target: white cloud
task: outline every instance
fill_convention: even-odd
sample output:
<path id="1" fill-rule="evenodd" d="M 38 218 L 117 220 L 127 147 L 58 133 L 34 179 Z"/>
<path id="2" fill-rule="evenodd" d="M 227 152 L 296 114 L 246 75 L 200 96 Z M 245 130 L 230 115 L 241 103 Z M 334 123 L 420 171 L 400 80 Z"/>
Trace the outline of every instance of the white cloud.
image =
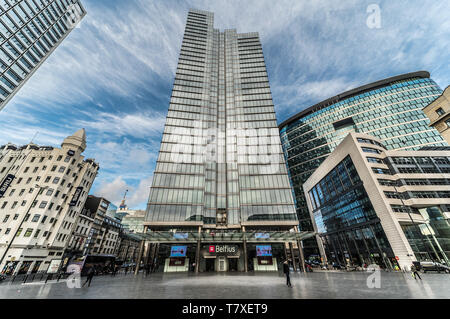
<path id="1" fill-rule="evenodd" d="M 116 177 L 113 181 L 109 182 L 103 182 L 94 193 L 96 196 L 103 197 L 110 201 L 117 206 L 121 203 L 126 190 L 128 190 L 126 202 L 127 206 L 132 209 L 145 209 L 149 194 L 153 176 L 152 175 L 148 177 L 141 180 L 137 186 L 130 185 L 124 180 L 122 176 Z"/>
<path id="2" fill-rule="evenodd" d="M 80 120 L 75 122 L 76 126 L 88 128 L 96 131 L 96 134 L 104 135 L 125 136 L 130 136 L 138 138 L 148 138 L 160 134 L 164 128 L 165 120 L 165 116 L 159 113 L 154 112 L 151 114 L 142 113 L 128 114 L 127 113 L 121 114 L 113 114 L 104 112 L 100 112 L 92 116 L 93 120 Z"/>

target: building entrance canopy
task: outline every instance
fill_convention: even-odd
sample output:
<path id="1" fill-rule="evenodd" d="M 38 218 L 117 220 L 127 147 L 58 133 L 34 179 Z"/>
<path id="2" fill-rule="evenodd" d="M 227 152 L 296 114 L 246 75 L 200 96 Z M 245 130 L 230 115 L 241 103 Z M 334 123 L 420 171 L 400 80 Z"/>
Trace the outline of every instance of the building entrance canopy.
<path id="1" fill-rule="evenodd" d="M 243 242 L 244 240 L 249 243 L 254 242 L 269 242 L 267 243 L 281 242 L 279 243 L 301 241 L 315 236 L 315 232 L 293 232 L 273 231 L 259 232 L 261 231 L 249 232 L 212 232 L 208 233 L 202 232 L 201 233 L 195 232 L 179 232 L 157 231 L 153 231 L 138 235 L 144 240 L 153 243 L 172 243 L 176 242 L 185 243 L 195 243 L 199 241 L 211 243 L 214 242 Z"/>

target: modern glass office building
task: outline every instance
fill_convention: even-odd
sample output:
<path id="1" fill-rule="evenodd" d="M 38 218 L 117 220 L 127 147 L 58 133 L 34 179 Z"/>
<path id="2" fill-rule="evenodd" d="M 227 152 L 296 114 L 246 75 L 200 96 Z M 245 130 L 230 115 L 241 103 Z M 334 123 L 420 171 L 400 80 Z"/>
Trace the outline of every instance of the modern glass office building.
<path id="1" fill-rule="evenodd" d="M 293 116 L 279 125 L 281 139 L 296 202 L 296 207 L 301 230 L 313 230 L 307 207 L 302 185 L 344 138 L 351 131 L 370 134 L 381 139 L 388 149 L 403 150 L 411 150 L 426 146 L 434 146 L 447 145 L 437 130 L 429 126 L 430 121 L 421 110 L 443 93 L 438 86 L 430 77 L 429 72 L 421 71 L 393 77 L 372 83 L 340 94 L 319 103 Z M 309 241 L 305 250 L 306 254 L 318 254 L 313 241 Z"/>
<path id="2" fill-rule="evenodd" d="M 0 110 L 1 110 L 64 39 L 87 13 L 79 0 L 0 0 Z"/>
<path id="3" fill-rule="evenodd" d="M 380 139 L 367 134 L 351 132 L 341 143 L 323 162 L 303 185 L 312 220 L 323 244 L 322 256 L 330 262 L 351 267 L 374 264 L 387 269 L 409 269 L 414 261 L 432 261 L 450 265 L 450 178 L 450 146 L 428 146 L 415 150 L 387 150 Z"/>
<path id="4" fill-rule="evenodd" d="M 239 34 L 233 29 L 221 32 L 213 27 L 213 13 L 190 9 L 188 16 L 168 113 L 149 198 L 145 225 L 148 242 L 155 244 L 145 257 L 147 262 L 157 262 L 163 271 L 219 271 L 276 270 L 286 255 L 286 246 L 291 248 L 292 256 L 296 255 L 292 249 L 306 235 L 295 232 L 298 222 L 279 135 L 263 53 L 258 33 Z"/>

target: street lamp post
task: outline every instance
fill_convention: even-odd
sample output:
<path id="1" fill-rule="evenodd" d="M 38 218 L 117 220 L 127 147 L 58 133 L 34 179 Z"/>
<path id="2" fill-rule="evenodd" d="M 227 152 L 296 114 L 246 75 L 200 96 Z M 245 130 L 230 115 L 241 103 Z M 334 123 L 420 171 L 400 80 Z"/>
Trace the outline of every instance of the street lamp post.
<path id="1" fill-rule="evenodd" d="M 18 233 L 19 229 L 21 229 L 26 217 L 29 213 L 31 209 L 33 204 L 36 200 L 39 194 L 41 189 L 44 190 L 48 188 L 48 186 L 46 186 L 42 187 L 36 184 L 35 187 L 36 189 L 37 187 L 38 191 L 27 211 L 21 221 L 15 232 L 2 257 L 0 261 L 0 265 L 2 265 L 3 261 L 11 246 Z"/>

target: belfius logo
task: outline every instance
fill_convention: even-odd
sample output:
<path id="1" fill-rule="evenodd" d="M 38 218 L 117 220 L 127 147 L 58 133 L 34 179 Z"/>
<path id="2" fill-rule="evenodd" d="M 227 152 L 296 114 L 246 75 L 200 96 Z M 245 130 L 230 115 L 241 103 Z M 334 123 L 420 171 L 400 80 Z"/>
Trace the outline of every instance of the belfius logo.
<path id="1" fill-rule="evenodd" d="M 236 246 L 222 245 L 210 245 L 209 248 L 209 252 L 212 253 L 236 253 L 237 251 Z"/>

